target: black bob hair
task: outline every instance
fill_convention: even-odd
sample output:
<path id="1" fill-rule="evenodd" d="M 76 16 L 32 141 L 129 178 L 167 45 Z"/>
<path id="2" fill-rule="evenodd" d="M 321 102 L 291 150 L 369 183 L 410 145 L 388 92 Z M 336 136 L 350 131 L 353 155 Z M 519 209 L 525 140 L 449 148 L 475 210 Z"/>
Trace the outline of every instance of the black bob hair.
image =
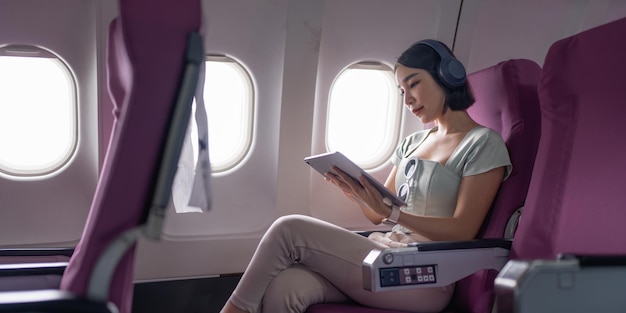
<path id="1" fill-rule="evenodd" d="M 398 64 L 406 67 L 422 69 L 427 71 L 444 90 L 445 98 L 445 106 L 454 111 L 460 110 L 464 110 L 470 107 L 475 101 L 471 88 L 467 79 L 464 84 L 458 87 L 449 87 L 443 83 L 437 72 L 441 59 L 439 55 L 434 49 L 429 46 L 422 44 L 418 41 L 402 53 L 397 59 L 395 71 Z M 451 51 L 444 43 L 441 44 L 453 55 Z"/>

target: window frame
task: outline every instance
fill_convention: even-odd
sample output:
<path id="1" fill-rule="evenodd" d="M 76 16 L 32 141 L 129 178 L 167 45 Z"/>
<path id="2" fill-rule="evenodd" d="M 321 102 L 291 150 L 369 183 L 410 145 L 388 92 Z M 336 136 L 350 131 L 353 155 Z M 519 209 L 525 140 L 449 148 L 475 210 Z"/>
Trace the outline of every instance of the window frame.
<path id="1" fill-rule="evenodd" d="M 329 131 L 331 119 L 331 104 L 333 91 L 338 80 L 346 71 L 358 69 L 367 70 L 378 70 L 390 78 L 390 85 L 388 105 L 396 109 L 388 112 L 390 116 L 385 123 L 392 127 L 385 129 L 386 135 L 384 137 L 387 144 L 385 149 L 379 150 L 372 159 L 365 163 L 354 160 L 359 166 L 366 170 L 375 170 L 386 165 L 397 145 L 398 144 L 403 122 L 402 98 L 394 87 L 396 87 L 393 67 L 385 63 L 374 61 L 360 61 L 349 65 L 340 71 L 334 78 L 329 89 L 326 112 L 326 122 L 324 136 L 324 143 L 326 151 L 333 151 L 338 150 L 331 146 L 329 136 L 331 135 Z"/>
<path id="2" fill-rule="evenodd" d="M 71 103 L 67 104 L 70 112 L 71 117 L 67 120 L 71 121 L 72 127 L 69 133 L 68 147 L 64 152 L 59 154 L 57 160 L 51 160 L 48 165 L 33 169 L 17 168 L 4 164 L 0 163 L 0 176 L 6 177 L 10 179 L 42 179 L 60 172 L 68 166 L 72 161 L 78 150 L 80 137 L 78 87 L 76 76 L 66 61 L 56 54 L 46 48 L 38 46 L 21 44 L 0 45 L 0 57 L 27 57 L 48 59 L 52 59 L 62 72 L 67 80 L 67 84 Z"/>
<path id="3" fill-rule="evenodd" d="M 242 141 L 241 148 L 233 154 L 233 158 L 222 164 L 215 164 L 211 157 L 211 169 L 213 174 L 218 175 L 224 175 L 240 166 L 245 160 L 250 153 L 255 131 L 255 118 L 256 96 L 255 84 L 250 71 L 246 68 L 242 62 L 230 56 L 215 54 L 209 54 L 205 56 L 205 62 L 217 62 L 229 64 L 242 78 L 242 82 L 248 91 L 246 103 L 250 104 L 245 108 L 241 108 L 248 113 L 241 125 L 247 128 L 240 133 L 245 137 Z M 205 98 L 205 103 L 209 128 L 211 124 L 208 107 L 209 103 Z M 209 154 L 216 147 L 211 147 L 211 141 L 209 138 Z M 209 137 L 214 133 L 209 130 Z M 205 74 L 205 83 L 206 77 L 208 70 Z M 206 82 L 204 87 L 206 88 Z"/>

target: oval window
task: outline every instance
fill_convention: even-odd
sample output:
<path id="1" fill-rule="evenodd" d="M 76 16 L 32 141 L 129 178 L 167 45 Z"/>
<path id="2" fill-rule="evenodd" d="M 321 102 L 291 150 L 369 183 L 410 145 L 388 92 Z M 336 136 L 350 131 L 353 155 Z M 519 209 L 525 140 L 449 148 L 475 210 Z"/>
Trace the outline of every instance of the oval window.
<path id="1" fill-rule="evenodd" d="M 209 131 L 209 150 L 212 173 L 221 173 L 233 168 L 242 161 L 250 149 L 253 133 L 254 89 L 249 73 L 234 59 L 224 56 L 208 56 L 206 60 L 205 81 L 203 93 Z M 197 155 L 197 140 L 192 140 L 194 155 Z M 192 138 L 198 138 L 196 129 L 192 128 Z"/>
<path id="2" fill-rule="evenodd" d="M 392 69 L 388 66 L 375 62 L 362 62 L 353 65 L 342 71 L 336 78 L 331 88 L 329 99 L 326 132 L 326 143 L 328 151 L 340 151 L 365 169 L 372 169 L 387 161 L 396 145 L 400 129 L 401 107 L 400 98 L 396 87 Z"/>
<path id="3" fill-rule="evenodd" d="M 76 149 L 78 135 L 77 116 L 76 84 L 72 73 L 62 60 L 52 53 L 41 48 L 30 46 L 5 46 L 0 49 L 0 172 L 13 176 L 38 176 L 53 173 L 67 164 Z"/>

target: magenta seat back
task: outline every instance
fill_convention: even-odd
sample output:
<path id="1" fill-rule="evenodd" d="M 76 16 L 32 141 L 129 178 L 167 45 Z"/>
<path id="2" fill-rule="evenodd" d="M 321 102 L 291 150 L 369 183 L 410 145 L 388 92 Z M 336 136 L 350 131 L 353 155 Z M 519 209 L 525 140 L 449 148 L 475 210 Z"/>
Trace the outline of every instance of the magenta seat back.
<path id="1" fill-rule="evenodd" d="M 114 113 L 117 118 L 92 205 L 83 234 L 62 280 L 61 288 L 85 296 L 90 275 L 97 260 L 107 246 L 122 233 L 144 222 L 153 191 L 165 135 L 168 130 L 171 112 L 174 105 L 184 67 L 186 46 L 189 33 L 199 31 L 201 20 L 200 0 L 178 0 L 162 1 L 140 0 L 121 0 L 119 4 L 120 16 L 111 24 L 108 53 L 109 89 L 115 103 Z M 118 265 L 111 282 L 110 299 L 123 313 L 130 312 L 133 288 L 134 249 L 130 249 Z"/>
<path id="2" fill-rule="evenodd" d="M 478 238 L 503 238 L 507 222 L 517 209 L 524 205 L 539 142 L 541 127 L 539 103 L 537 89 L 541 68 L 533 61 L 522 59 L 505 61 L 467 76 L 477 101 L 467 112 L 479 123 L 498 131 L 503 138 L 508 149 L 513 167 L 511 175 L 501 186 L 497 196 L 479 234 Z M 491 311 L 494 299 L 494 282 L 497 272 L 485 270 L 474 274 L 458 282 L 449 308 L 454 311 L 478 313 L 487 313 Z"/>
<path id="3" fill-rule="evenodd" d="M 479 234 L 479 238 L 503 238 L 506 223 L 515 210 L 523 206 L 527 193 L 539 141 L 541 129 L 541 119 L 537 89 L 541 69 L 538 64 L 530 60 L 516 59 L 502 62 L 496 65 L 468 75 L 477 103 L 468 109 L 468 113 L 480 124 L 493 129 L 500 133 L 504 140 L 510 155 L 513 166 L 513 170 L 509 178 L 503 183 L 493 204 L 492 209 Z"/>
<path id="4" fill-rule="evenodd" d="M 132 86 L 132 74 L 133 69 L 128 56 L 124 40 L 124 36 L 122 32 L 120 18 L 118 17 L 113 20 L 110 25 L 107 52 L 107 88 L 112 100 L 113 107 L 114 125 L 113 130 L 115 131 L 118 120 L 120 116 L 120 112 L 126 96 L 129 94 L 129 90 Z"/>
<path id="5" fill-rule="evenodd" d="M 626 115 L 626 102 L 624 94 L 626 87 L 626 19 L 621 19 L 555 42 L 551 47 L 546 57 L 539 86 L 539 92 L 542 114 L 542 136 L 524 212 L 522 216 L 513 246 L 514 257 L 522 259 L 539 258 L 554 259 L 558 253 L 626 253 L 626 234 L 624 226 L 626 219 L 626 201 L 623 194 L 626 189 L 626 146 L 624 142 Z"/>

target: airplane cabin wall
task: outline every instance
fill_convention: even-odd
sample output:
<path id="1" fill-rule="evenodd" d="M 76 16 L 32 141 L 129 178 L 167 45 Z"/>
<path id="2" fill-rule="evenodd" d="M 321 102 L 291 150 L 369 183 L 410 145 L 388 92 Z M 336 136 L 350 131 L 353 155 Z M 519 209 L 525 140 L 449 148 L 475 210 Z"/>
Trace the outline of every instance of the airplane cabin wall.
<path id="1" fill-rule="evenodd" d="M 98 2 L 91 0 L 1 0 L 0 5 L 0 45 L 17 44 L 40 46 L 54 53 L 65 62 L 74 76 L 77 84 L 78 122 L 79 133 L 76 151 L 68 165 L 58 173 L 49 175 L 44 179 L 20 178 L 0 176 L 0 246 L 71 246 L 77 243 L 83 228 L 97 181 L 98 167 L 98 95 L 99 83 L 97 59 L 99 54 L 97 50 L 99 41 L 98 26 L 93 22 L 98 20 Z M 28 145 L 37 145 L 37 142 L 27 142 Z"/>
<path id="2" fill-rule="evenodd" d="M 509 59 L 520 58 L 530 59 L 542 66 L 549 47 L 553 43 L 558 40 L 626 16 L 626 1 L 620 0 L 552 0 L 548 1 L 538 0 L 508 1 L 494 0 L 474 0 L 464 1 L 459 23 L 454 52 L 461 62 L 465 64 L 469 73 L 473 72 Z"/>

